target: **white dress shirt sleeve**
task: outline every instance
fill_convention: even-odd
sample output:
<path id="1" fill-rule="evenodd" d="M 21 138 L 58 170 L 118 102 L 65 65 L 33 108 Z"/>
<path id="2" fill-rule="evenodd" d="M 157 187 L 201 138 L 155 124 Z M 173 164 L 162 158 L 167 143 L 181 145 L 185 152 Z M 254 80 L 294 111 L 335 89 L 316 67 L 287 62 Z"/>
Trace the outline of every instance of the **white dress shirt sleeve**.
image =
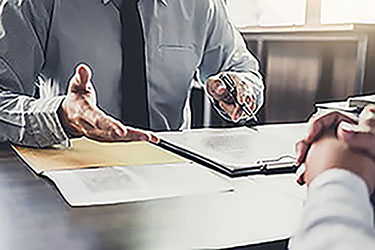
<path id="1" fill-rule="evenodd" d="M 263 95 L 264 87 L 261 75 L 259 71 L 259 64 L 255 57 L 248 51 L 244 39 L 234 25 L 230 20 L 223 0 L 211 0 L 212 4 L 208 14 L 210 23 L 206 40 L 207 40 L 201 65 L 199 67 L 199 75 L 203 83 L 205 83 L 209 77 L 214 76 L 222 72 L 229 72 L 237 75 L 241 80 L 247 84 L 250 94 L 255 97 L 255 114 L 263 104 Z M 227 119 L 231 119 L 220 109 L 218 109 L 219 113 Z"/>
<path id="2" fill-rule="evenodd" d="M 352 250 L 356 249 L 367 250 L 371 250 L 375 249 L 375 235 L 373 209 L 369 197 L 368 189 L 364 181 L 358 176 L 346 170 L 340 169 L 330 169 L 320 175 L 310 184 L 307 199 L 299 228 L 295 236 L 291 240 L 289 246 L 291 250 Z"/>
<path id="3" fill-rule="evenodd" d="M 60 123 L 57 111 L 64 97 L 65 96 L 53 96 L 37 99 L 33 97 L 36 89 L 34 84 L 37 83 L 38 75 L 44 62 L 45 46 L 48 39 L 48 30 L 54 1 L 46 0 L 34 1 L 28 0 L 24 0 L 21 6 L 17 5 L 19 1 L 11 0 L 5 6 L 2 14 L 1 19 L 5 32 L 0 39 L 0 142 L 7 141 L 22 145 L 40 147 L 44 147 L 56 144 L 69 145 L 69 140 Z"/>

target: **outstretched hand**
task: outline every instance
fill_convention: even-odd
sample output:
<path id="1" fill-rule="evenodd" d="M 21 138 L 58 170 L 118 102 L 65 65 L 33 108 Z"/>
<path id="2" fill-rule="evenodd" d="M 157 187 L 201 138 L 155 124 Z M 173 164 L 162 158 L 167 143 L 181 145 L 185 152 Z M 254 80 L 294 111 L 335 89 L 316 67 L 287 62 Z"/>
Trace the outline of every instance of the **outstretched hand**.
<path id="1" fill-rule="evenodd" d="M 85 136 L 91 139 L 103 142 L 116 142 L 141 141 L 150 141 L 154 143 L 158 143 L 159 139 L 155 136 L 148 132 L 126 126 L 114 118 L 106 114 L 97 106 L 96 93 L 91 80 L 92 73 L 89 67 L 81 63 L 76 69 L 75 75 L 71 78 L 68 89 L 67 95 L 61 106 L 60 115 L 63 125 L 67 132 L 74 136 Z"/>

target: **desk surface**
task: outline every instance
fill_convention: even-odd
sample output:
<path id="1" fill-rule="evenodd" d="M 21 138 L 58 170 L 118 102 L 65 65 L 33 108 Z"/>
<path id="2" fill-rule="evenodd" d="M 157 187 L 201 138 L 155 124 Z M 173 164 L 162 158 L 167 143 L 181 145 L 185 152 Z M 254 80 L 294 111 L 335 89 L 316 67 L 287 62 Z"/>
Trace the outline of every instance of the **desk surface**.
<path id="1" fill-rule="evenodd" d="M 164 249 L 188 249 L 218 239 L 225 233 L 232 232 L 236 234 L 241 233 L 241 229 L 251 224 L 248 218 L 244 217 L 242 222 L 235 227 L 231 225 L 227 228 L 229 220 L 236 208 L 247 206 L 252 206 L 250 199 L 244 199 L 249 195 L 240 192 L 228 194 L 221 194 L 184 198 L 167 199 L 155 201 L 139 202 L 109 206 L 102 206 L 79 208 L 72 208 L 68 206 L 58 193 L 53 183 L 42 177 L 37 176 L 26 167 L 16 156 L 7 145 L 0 145 L 0 249 L 16 250 L 33 249 L 43 250 L 76 249 L 84 250 L 89 249 Z M 285 249 L 287 240 L 281 240 L 273 243 L 264 244 L 248 247 L 242 247 L 237 249 Z M 227 218 L 220 218 L 226 214 Z"/>

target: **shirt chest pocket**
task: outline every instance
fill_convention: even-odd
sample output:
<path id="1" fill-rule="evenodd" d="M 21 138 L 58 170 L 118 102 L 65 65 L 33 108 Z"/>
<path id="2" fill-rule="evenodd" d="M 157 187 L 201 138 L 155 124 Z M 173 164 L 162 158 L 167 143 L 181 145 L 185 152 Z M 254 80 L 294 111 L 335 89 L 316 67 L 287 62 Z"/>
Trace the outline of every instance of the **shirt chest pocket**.
<path id="1" fill-rule="evenodd" d="M 158 46 L 158 50 L 160 61 L 159 61 L 161 69 L 166 75 L 171 83 L 180 84 L 189 84 L 198 65 L 199 57 L 193 45 L 177 44 L 163 44 Z"/>

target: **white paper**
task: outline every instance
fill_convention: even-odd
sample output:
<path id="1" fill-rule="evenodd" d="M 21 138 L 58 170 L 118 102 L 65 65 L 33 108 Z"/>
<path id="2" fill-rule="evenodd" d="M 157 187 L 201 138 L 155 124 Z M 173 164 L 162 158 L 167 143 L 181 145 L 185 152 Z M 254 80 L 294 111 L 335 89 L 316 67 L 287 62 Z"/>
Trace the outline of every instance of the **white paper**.
<path id="1" fill-rule="evenodd" d="M 353 107 L 357 107 L 361 108 L 367 105 L 368 104 L 374 104 L 375 102 L 375 96 L 373 93 L 372 95 L 368 95 L 360 96 L 349 97 L 347 100 L 348 104 L 348 106 Z"/>
<path id="2" fill-rule="evenodd" d="M 289 238 L 293 233 L 298 225 L 303 209 L 303 203 L 306 193 L 306 189 L 295 186 L 294 175 L 256 176 L 231 179 L 215 174 L 205 168 L 195 164 L 185 164 L 180 165 L 156 166 L 116 167 L 67 171 L 52 171 L 47 174 L 56 184 L 64 197 L 71 206 L 81 206 L 105 204 L 114 204 L 120 202 L 171 197 L 182 195 L 186 198 L 174 200 L 174 218 L 178 217 L 178 230 L 172 240 L 170 234 L 158 236 L 161 242 L 175 240 L 180 244 L 199 249 L 226 248 L 267 242 Z M 175 224 L 169 220 L 171 211 L 170 203 L 159 203 L 161 207 L 165 204 L 165 209 L 158 209 L 155 216 L 167 219 L 154 221 L 151 223 L 161 223 L 161 228 Z M 196 195 L 209 192 L 210 195 Z M 224 192 L 233 189 L 235 192 Z"/>
<path id="3" fill-rule="evenodd" d="M 322 109 L 326 109 L 328 113 L 329 112 L 333 110 L 331 109 L 335 109 L 348 112 L 352 112 L 356 110 L 358 108 L 354 107 L 350 107 L 347 101 L 337 101 L 339 102 L 335 102 L 319 103 L 315 104 L 315 107 Z"/>
<path id="4" fill-rule="evenodd" d="M 222 164 L 232 169 L 255 166 L 259 160 L 264 160 L 275 159 L 283 155 L 295 156 L 295 143 L 306 135 L 307 128 L 307 124 L 304 123 L 300 124 L 276 125 L 260 126 L 256 127 L 257 131 L 246 127 L 226 129 L 202 129 L 188 130 L 181 132 L 158 133 L 161 138 L 188 150 Z"/>
<path id="5" fill-rule="evenodd" d="M 267 190 L 275 192 L 279 192 L 303 201 L 305 200 L 307 194 L 307 190 L 306 185 L 302 186 L 297 183 L 297 174 L 282 174 L 280 175 L 267 175 L 269 176 L 262 175 L 250 176 L 249 179 L 255 183 L 259 184 Z"/>
<path id="6" fill-rule="evenodd" d="M 267 242 L 278 240 L 286 239 L 292 236 L 298 226 L 303 210 L 303 206 L 305 191 L 297 189 L 291 188 L 292 175 L 286 176 L 277 176 L 271 178 L 263 177 L 257 181 L 258 177 L 250 178 L 237 178 L 232 181 L 236 191 L 233 193 L 220 195 L 220 198 L 210 202 L 199 201 L 191 202 L 183 201 L 188 210 L 194 211 L 194 204 L 199 204 L 199 208 L 195 209 L 196 215 L 192 213 L 185 217 L 185 221 L 181 221 L 181 228 L 183 235 L 193 235 L 189 230 L 195 227 L 194 237 L 201 236 L 194 239 L 195 243 L 193 248 L 202 249 L 220 249 Z M 199 217 L 201 221 L 194 221 L 193 217 Z M 290 186 L 284 190 L 284 186 Z"/>
<path id="7" fill-rule="evenodd" d="M 95 168 L 73 170 L 51 171 L 45 172 L 44 175 L 51 179 L 56 185 L 62 195 L 69 205 L 74 206 L 85 206 L 111 204 L 172 197 L 214 192 L 224 192 L 233 190 L 232 185 L 224 178 L 194 163 L 174 163 L 176 164 L 153 165 Z"/>

